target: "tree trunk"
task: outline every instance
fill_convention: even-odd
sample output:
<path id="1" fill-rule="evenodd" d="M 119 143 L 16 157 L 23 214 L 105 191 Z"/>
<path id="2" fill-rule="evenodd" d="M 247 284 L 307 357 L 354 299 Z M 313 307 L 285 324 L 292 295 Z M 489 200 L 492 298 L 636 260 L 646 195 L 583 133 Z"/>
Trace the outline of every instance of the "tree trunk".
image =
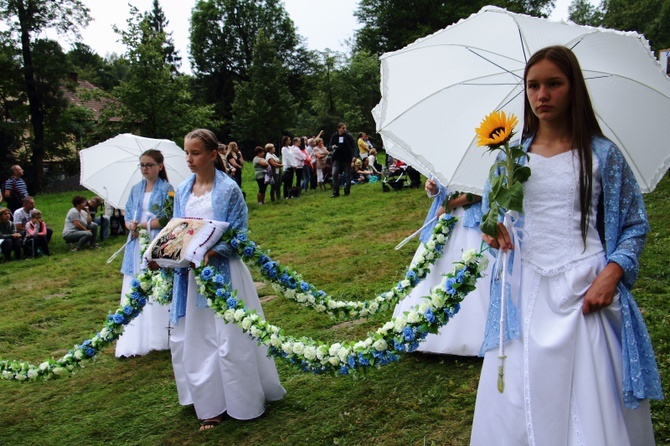
<path id="1" fill-rule="evenodd" d="M 29 108 L 33 133 L 33 138 L 31 144 L 32 153 L 31 157 L 31 161 L 34 178 L 33 190 L 36 193 L 41 191 L 45 183 L 45 178 L 43 164 L 45 151 L 44 146 L 44 113 L 42 109 L 42 100 L 36 85 L 33 68 L 29 25 L 30 15 L 26 10 L 23 1 L 18 1 L 17 5 L 20 28 L 22 52 L 24 64 L 24 76 L 29 104 Z"/>

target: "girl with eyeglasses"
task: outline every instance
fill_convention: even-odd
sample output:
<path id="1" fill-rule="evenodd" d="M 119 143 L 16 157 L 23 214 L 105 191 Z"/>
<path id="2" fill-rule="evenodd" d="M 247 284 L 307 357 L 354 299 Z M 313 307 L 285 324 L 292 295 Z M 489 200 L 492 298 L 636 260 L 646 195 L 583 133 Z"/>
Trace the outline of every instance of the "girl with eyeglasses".
<path id="1" fill-rule="evenodd" d="M 121 299 L 130 291 L 132 278 L 140 271 L 142 262 L 138 237 L 140 229 L 146 229 L 151 240 L 157 235 L 161 228 L 159 218 L 163 216 L 163 206 L 173 188 L 169 183 L 163 162 L 164 158 L 160 150 L 150 149 L 141 154 L 138 165 L 144 178 L 132 187 L 131 192 L 125 207 L 125 216 L 126 226 L 129 231 L 128 240 L 125 250 L 121 271 L 124 275 Z M 153 350 L 168 350 L 169 310 L 167 306 L 149 303 L 135 319 L 125 327 L 123 334 L 117 341 L 115 353 L 117 357 L 127 357 L 146 354 Z"/>

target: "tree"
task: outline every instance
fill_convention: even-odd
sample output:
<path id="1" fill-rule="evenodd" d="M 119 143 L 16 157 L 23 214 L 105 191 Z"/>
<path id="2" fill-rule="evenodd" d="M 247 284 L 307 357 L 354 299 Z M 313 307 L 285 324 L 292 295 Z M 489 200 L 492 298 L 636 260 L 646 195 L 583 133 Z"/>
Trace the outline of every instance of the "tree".
<path id="1" fill-rule="evenodd" d="M 69 61 L 72 66 L 73 71 L 77 72 L 79 78 L 87 80 L 97 87 L 105 91 L 110 91 L 120 83 L 119 74 L 112 62 L 104 59 L 96 53 L 92 48 L 85 44 L 80 42 L 76 42 L 67 54 Z"/>
<path id="2" fill-rule="evenodd" d="M 493 2 L 482 0 L 361 0 L 355 14 L 358 20 L 363 26 L 355 35 L 355 50 L 363 50 L 375 55 L 380 55 L 385 52 L 396 50 L 405 46 L 419 38 L 435 32 L 449 25 L 478 11 L 487 4 L 494 4 L 506 8 L 511 11 L 538 16 L 547 16 L 555 0 L 506 0 Z"/>
<path id="3" fill-rule="evenodd" d="M 294 110 L 293 106 L 294 100 L 287 87 L 288 71 L 278 57 L 276 47 L 272 39 L 268 38 L 261 29 L 256 40 L 253 58 L 248 71 L 249 81 L 239 81 L 235 83 L 235 99 L 232 105 L 233 120 L 232 131 L 236 138 L 251 142 L 254 146 L 277 140 L 283 131 L 293 124 Z"/>
<path id="4" fill-rule="evenodd" d="M 165 30 L 169 24 L 169 22 L 166 18 L 158 0 L 153 0 L 152 10 L 146 16 L 150 26 L 150 29 L 157 33 L 165 33 L 165 40 L 163 47 L 164 60 L 171 66 L 172 73 L 177 73 L 181 64 L 181 57 L 175 48 L 172 36 L 172 32 L 167 33 Z"/>
<path id="5" fill-rule="evenodd" d="M 33 42 L 34 36 L 49 28 L 55 29 L 58 33 L 70 33 L 78 36 L 78 27 L 87 25 L 90 20 L 89 10 L 83 4 L 82 0 L 62 0 L 45 2 L 41 0 L 0 0 L 0 17 L 8 26 L 14 40 L 21 49 L 23 62 L 22 68 L 26 94 L 28 99 L 33 138 L 31 144 L 31 165 L 35 179 L 34 190 L 39 191 L 44 183 L 44 173 L 43 162 L 45 154 L 45 141 L 44 124 L 45 112 L 43 104 L 43 100 L 37 87 L 35 76 L 35 66 L 33 60 Z"/>
<path id="6" fill-rule="evenodd" d="M 131 6 L 130 17 L 127 21 L 128 29 L 124 30 L 115 29 L 121 36 L 122 42 L 128 47 L 125 56 L 128 62 L 128 79 L 120 84 L 114 91 L 120 102 L 120 107 L 109 112 L 121 116 L 126 128 L 138 132 L 144 136 L 155 138 L 165 138 L 179 141 L 189 131 L 196 127 L 208 127 L 215 124 L 212 107 L 195 104 L 190 89 L 189 79 L 182 75 L 175 76 L 169 63 L 165 60 L 164 51 L 166 40 L 166 32 L 157 32 L 152 29 L 148 19 L 135 8 Z"/>
<path id="7" fill-rule="evenodd" d="M 273 41 L 276 48 L 276 56 L 291 73 L 289 77 L 289 86 L 293 81 L 293 87 L 300 88 L 295 82 L 301 67 L 297 67 L 292 63 L 304 61 L 300 56 L 301 40 L 297 34 L 293 23 L 280 0 L 199 0 L 193 8 L 191 23 L 190 43 L 193 69 L 205 91 L 206 102 L 215 104 L 217 114 L 223 118 L 225 122 L 230 122 L 235 92 L 234 85 L 236 81 L 249 81 L 249 69 L 253 60 L 254 45 L 260 30 Z M 224 129 L 224 133 L 228 133 L 230 129 Z"/>
<path id="8" fill-rule="evenodd" d="M 653 50 L 658 50 L 670 47 L 670 0 L 605 0 L 601 2 L 602 20 L 602 26 L 625 31 L 636 31 L 644 35 L 648 39 Z"/>
<path id="9" fill-rule="evenodd" d="M 573 0 L 568 9 L 568 16 L 571 21 L 581 25 L 600 26 L 602 22 L 602 12 L 600 8 L 595 6 L 588 0 Z"/>

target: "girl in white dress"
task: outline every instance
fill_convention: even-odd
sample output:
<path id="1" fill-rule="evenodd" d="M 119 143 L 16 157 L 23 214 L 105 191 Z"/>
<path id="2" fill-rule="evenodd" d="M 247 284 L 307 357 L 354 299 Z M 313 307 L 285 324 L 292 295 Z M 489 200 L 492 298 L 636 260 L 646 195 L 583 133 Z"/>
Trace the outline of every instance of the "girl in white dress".
<path id="1" fill-rule="evenodd" d="M 398 317 L 421 303 L 425 296 L 429 296 L 431 289 L 440 284 L 443 279 L 443 275 L 453 270 L 455 262 L 460 259 L 464 250 L 481 248 L 481 232 L 479 228 L 481 217 L 481 197 L 473 196 L 471 202 L 466 194 L 462 194 L 449 200 L 446 204 L 452 215 L 458 219 L 444 248 L 442 255 L 432 266 L 430 272 L 414 289 L 411 293 L 398 303 L 392 317 Z M 459 311 L 446 325 L 440 328 L 438 334 L 430 334 L 419 345 L 417 351 L 426 353 L 449 354 L 464 356 L 477 356 L 480 352 L 483 339 L 489 301 L 490 265 L 483 277 L 477 283 L 477 288 L 473 291 L 461 302 Z M 444 208 L 440 205 L 445 202 L 448 193 L 446 189 L 438 186 L 434 180 L 428 179 L 425 186 L 427 192 L 435 201 L 426 219 L 427 221 L 444 213 Z M 434 224 L 422 232 L 420 245 L 411 263 L 425 251 L 425 243 L 428 241 Z"/>
<path id="2" fill-rule="evenodd" d="M 520 251 L 514 251 L 512 262 L 521 262 L 521 275 L 510 279 L 519 283 L 519 292 L 509 298 L 504 392 L 497 390 L 498 366 L 497 332 L 500 309 L 500 283 L 496 276 L 492 282 L 491 307 L 485 339 L 486 352 L 479 384 L 471 440 L 471 445 L 605 446 L 654 445 L 648 398 L 662 398 L 658 371 L 646 328 L 630 292 L 638 271 L 638 260 L 648 228 L 644 203 L 633 175 L 617 147 L 601 134 L 577 59 L 569 49 L 558 46 L 541 49 L 528 60 L 524 75 L 526 89 L 523 149 L 528 152 L 531 177 L 524 185 L 524 214 L 517 225 L 524 227 Z M 497 239 L 485 234 L 484 240 L 492 247 L 506 252 L 513 249 L 509 234 L 499 222 Z"/>
<path id="3" fill-rule="evenodd" d="M 167 175 L 163 164 L 164 158 L 161 152 L 152 148 L 144 152 L 139 159 L 143 180 L 132 187 L 125 209 L 126 226 L 129 231 L 129 240 L 126 246 L 121 271 L 124 275 L 121 297 L 125 296 L 130 291 L 132 278 L 140 271 L 142 264 L 138 235 L 140 229 L 147 229 L 151 240 L 160 230 L 159 213 L 173 188 L 168 182 Z M 124 332 L 117 341 L 115 353 L 117 357 L 128 357 L 138 355 L 144 355 L 153 350 L 167 350 L 169 346 L 169 307 L 149 301 L 140 314 L 124 328 Z"/>
<path id="4" fill-rule="evenodd" d="M 193 404 L 198 418 L 203 420 L 200 430 L 212 428 L 219 424 L 226 413 L 233 418 L 244 420 L 256 418 L 263 414 L 266 401 L 280 400 L 286 392 L 280 384 L 274 361 L 268 357 L 266 347 L 260 346 L 236 325 L 226 323 L 207 306 L 206 299 L 197 292 L 197 284 L 192 271 L 188 267 L 175 272 L 171 320 L 175 324 L 171 338 L 172 360 L 180 404 L 185 405 Z M 180 184 L 176 191 L 174 216 L 201 218 L 228 222 L 232 229 L 247 230 L 247 208 L 241 191 L 235 182 L 222 172 L 223 165 L 217 150 L 219 146 L 216 136 L 209 130 L 199 129 L 189 133 L 185 138 L 186 161 L 194 175 Z M 263 317 L 261 305 L 250 274 L 244 263 L 235 255 L 227 243 L 220 242 L 204 255 L 203 263 L 214 266 L 231 284 L 247 308 L 254 309 Z"/>

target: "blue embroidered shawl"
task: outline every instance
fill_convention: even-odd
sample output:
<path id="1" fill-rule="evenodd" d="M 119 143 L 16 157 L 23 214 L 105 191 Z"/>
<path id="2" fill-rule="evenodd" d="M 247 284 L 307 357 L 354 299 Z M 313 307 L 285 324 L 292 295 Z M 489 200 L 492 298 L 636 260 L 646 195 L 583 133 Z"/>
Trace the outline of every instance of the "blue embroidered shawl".
<path id="1" fill-rule="evenodd" d="M 211 197 L 215 220 L 230 223 L 229 228 L 241 231 L 247 231 L 247 224 L 248 210 L 242 193 L 235 181 L 221 171 L 216 171 Z M 173 291 L 173 299 L 171 309 L 171 322 L 176 325 L 179 319 L 185 315 L 188 286 L 188 268 L 182 268 L 175 271 L 175 275 Z M 226 282 L 230 282 L 230 268 L 228 259 L 235 255 L 231 247 L 223 241 L 219 241 L 212 249 L 222 255 L 210 259 L 210 264 L 217 269 L 225 278 Z M 192 190 L 196 175 L 193 175 L 178 186 L 175 196 L 174 217 L 189 217 L 185 212 L 185 207 Z M 207 308 L 206 298 L 198 293 L 197 300 L 197 307 Z"/>
<path id="2" fill-rule="evenodd" d="M 135 220 L 139 221 L 141 217 L 142 206 L 146 187 L 146 179 L 144 179 L 132 187 L 130 194 L 125 207 L 125 218 L 128 220 Z M 154 205 L 157 209 L 161 209 L 168 196 L 168 192 L 174 188 L 166 181 L 159 177 L 156 182 L 150 196 L 149 205 L 149 211 Z M 138 272 L 135 267 L 140 262 L 136 262 L 135 255 L 135 251 L 138 239 L 131 239 L 129 234 L 129 240 L 125 249 L 121 270 L 122 274 L 134 276 Z M 158 234 L 159 229 L 154 229 L 148 233 L 151 240 Z M 155 217 L 160 217 L 160 214 Z"/>
<path id="3" fill-rule="evenodd" d="M 642 399 L 663 399 L 658 368 L 646 325 L 630 291 L 637 277 L 639 266 L 638 258 L 642 251 L 649 228 L 643 199 L 637 181 L 619 149 L 607 138 L 593 137 L 592 150 L 598 161 L 602 179 L 602 199 L 603 209 L 604 233 L 599 234 L 604 241 L 607 262 L 615 262 L 623 268 L 624 275 L 618 286 L 622 308 L 622 326 L 623 400 L 627 408 L 637 408 Z M 491 281 L 491 297 L 484 341 L 480 354 L 498 346 L 501 286 L 500 279 L 493 274 Z M 507 316 L 506 339 L 518 339 L 520 334 L 518 310 L 512 305 L 507 304 Z M 487 212 L 489 207 L 488 198 L 491 182 L 487 182 L 483 198 L 483 211 Z M 527 152 L 534 138 L 529 138 L 522 143 L 523 150 Z M 523 227 L 523 215 L 517 222 L 517 227 Z M 511 270 L 514 256 L 509 261 Z"/>

